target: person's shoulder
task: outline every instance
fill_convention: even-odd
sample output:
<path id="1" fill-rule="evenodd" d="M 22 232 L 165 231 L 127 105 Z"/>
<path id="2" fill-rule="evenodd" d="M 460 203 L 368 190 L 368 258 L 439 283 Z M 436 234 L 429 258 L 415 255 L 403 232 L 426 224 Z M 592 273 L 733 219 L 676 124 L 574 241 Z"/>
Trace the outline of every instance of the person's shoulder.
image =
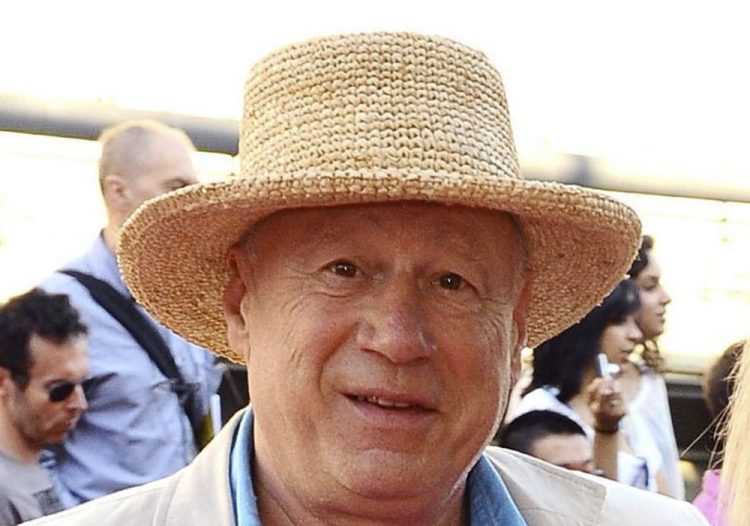
<path id="1" fill-rule="evenodd" d="M 535 401 L 557 401 L 556 394 L 557 396 L 557 389 L 550 387 L 544 386 L 542 387 L 538 387 L 529 392 L 523 396 L 523 400 L 524 399 Z"/>
<path id="2" fill-rule="evenodd" d="M 108 254 L 101 239 L 97 238 L 89 249 L 78 257 L 67 262 L 53 271 L 40 282 L 39 286 L 48 292 L 69 294 L 87 290 L 76 279 L 68 275 L 62 273 L 61 270 L 66 269 L 75 270 L 96 276 L 107 281 L 111 281 L 102 274 L 106 274 L 106 269 L 114 263 L 109 263 L 109 258 L 115 257 Z"/>
<path id="3" fill-rule="evenodd" d="M 531 391 L 523 396 L 515 407 L 512 418 L 514 418 L 530 411 L 539 410 L 550 410 L 558 412 L 567 412 L 564 404 L 557 399 L 555 391 L 551 388 L 544 387 L 540 387 Z"/>
<path id="4" fill-rule="evenodd" d="M 707 525 L 706 521 L 702 514 L 690 503 L 633 487 L 617 482 L 602 478 L 599 482 L 606 486 L 607 492 L 602 515 L 603 521 L 599 524 L 606 525 L 620 525 L 631 524 L 635 526 L 658 525 Z M 629 517 L 629 520 L 617 520 L 624 517 Z"/>
<path id="5" fill-rule="evenodd" d="M 155 482 L 117 492 L 88 502 L 61 512 L 34 520 L 25 524 L 36 526 L 48 525 L 53 526 L 65 526 L 70 525 L 83 526 L 87 525 L 98 526 L 102 523 L 102 518 L 106 517 L 107 524 L 115 524 L 123 526 L 131 525 L 136 526 L 153 523 L 159 509 L 159 505 L 170 490 L 172 476 Z"/>
<path id="6" fill-rule="evenodd" d="M 67 294 L 76 299 L 89 296 L 88 292 L 83 285 L 70 275 L 65 274 L 60 270 L 69 269 L 89 273 L 93 272 L 90 260 L 87 254 L 63 265 L 49 274 L 37 285 L 49 293 L 58 293 Z"/>
<path id="7" fill-rule="evenodd" d="M 682 526 L 705 525 L 705 520 L 698 510 L 688 503 L 635 488 L 603 478 L 563 469 L 517 452 L 495 447 L 488 447 L 484 454 L 491 462 L 505 484 L 518 508 L 530 524 L 552 524 L 553 517 L 556 524 L 588 524 L 587 520 L 601 526 L 659 526 L 678 525 Z"/>

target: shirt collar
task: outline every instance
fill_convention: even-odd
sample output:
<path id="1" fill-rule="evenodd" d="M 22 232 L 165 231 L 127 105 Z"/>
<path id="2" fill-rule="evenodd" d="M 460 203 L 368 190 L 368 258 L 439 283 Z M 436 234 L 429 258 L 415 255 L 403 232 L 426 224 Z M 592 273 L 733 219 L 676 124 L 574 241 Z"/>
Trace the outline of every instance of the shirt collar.
<path id="1" fill-rule="evenodd" d="M 492 466 L 489 460 L 482 455 L 469 473 L 467 484 L 470 513 L 470 526 L 485 526 L 501 524 L 505 526 L 526 526 L 526 523 L 497 471 Z"/>
<path id="2" fill-rule="evenodd" d="M 469 473 L 467 484 L 471 526 L 486 526 L 500 524 L 511 526 L 527 526 L 524 520 L 501 478 L 488 459 L 482 455 Z M 252 480 L 253 428 L 253 412 L 249 408 L 243 417 L 233 440 L 230 456 L 230 485 L 236 526 L 261 526 Z"/>
<path id="3" fill-rule="evenodd" d="M 254 445 L 253 438 L 253 414 L 250 407 L 243 416 L 232 443 L 230 458 L 230 487 L 236 526 L 261 526 L 252 479 L 252 458 Z"/>
<path id="4" fill-rule="evenodd" d="M 87 269 L 93 274 L 101 279 L 103 279 L 129 297 L 131 296 L 130 292 L 122 279 L 115 255 L 106 244 L 102 230 L 86 256 L 88 264 L 93 268 Z"/>

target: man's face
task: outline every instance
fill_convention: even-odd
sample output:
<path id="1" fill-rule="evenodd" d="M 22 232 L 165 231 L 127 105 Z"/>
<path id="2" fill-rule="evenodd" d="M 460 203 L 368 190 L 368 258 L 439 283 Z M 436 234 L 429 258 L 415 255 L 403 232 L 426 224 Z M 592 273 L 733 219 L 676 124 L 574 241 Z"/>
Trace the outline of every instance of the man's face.
<path id="1" fill-rule="evenodd" d="M 399 499 L 455 492 L 475 458 L 492 436 L 518 369 L 518 356 L 525 339 L 526 296 L 522 252 L 512 218 L 499 213 L 431 204 L 401 203 L 293 210 L 274 214 L 256 226 L 246 249 L 236 248 L 229 255 L 238 272 L 227 291 L 229 334 L 232 349 L 246 356 L 255 420 L 256 459 L 260 474 L 317 500 L 319 506 L 355 503 L 360 499 Z"/>
<path id="2" fill-rule="evenodd" d="M 7 410 L 19 432 L 20 439 L 32 450 L 39 449 L 54 444 L 61 443 L 76 424 L 81 414 L 88 407 L 80 384 L 65 400 L 54 402 L 49 400 L 49 389 L 64 381 L 79 383 L 84 380 L 89 373 L 88 359 L 85 338 L 77 337 L 60 344 L 33 335 L 29 343 L 32 359 L 32 365 L 28 372 L 29 378 L 28 384 L 22 389 L 10 378 L 4 378 L 5 393 L 4 400 Z"/>
<path id="3" fill-rule="evenodd" d="M 131 174 L 124 179 L 127 187 L 128 205 L 128 215 L 145 201 L 163 194 L 198 182 L 196 176 L 191 157 L 192 152 L 182 140 L 170 134 L 163 133 L 155 136 L 149 146 L 148 151 L 143 157 L 142 162 L 137 165 L 136 173 Z"/>
<path id="4" fill-rule="evenodd" d="M 653 339 L 664 333 L 666 306 L 671 302 L 671 298 L 661 285 L 661 269 L 654 257 L 653 252 L 648 251 L 648 264 L 638 276 L 635 281 L 639 288 L 640 292 L 641 307 L 636 316 L 636 320 L 643 334 L 643 339 Z"/>
<path id="5" fill-rule="evenodd" d="M 593 452 L 591 443 L 584 435 L 574 434 L 554 434 L 545 437 L 535 442 L 532 448 L 533 456 L 557 466 L 572 470 L 593 473 L 594 469 Z"/>

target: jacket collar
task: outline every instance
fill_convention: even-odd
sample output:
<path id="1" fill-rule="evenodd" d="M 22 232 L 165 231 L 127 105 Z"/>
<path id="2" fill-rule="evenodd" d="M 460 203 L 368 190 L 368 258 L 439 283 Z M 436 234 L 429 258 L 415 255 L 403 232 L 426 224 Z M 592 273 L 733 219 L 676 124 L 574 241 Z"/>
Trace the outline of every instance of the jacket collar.
<path id="1" fill-rule="evenodd" d="M 606 494 L 606 486 L 595 479 L 582 476 L 546 464 L 524 455 L 494 447 L 485 449 L 485 455 L 500 475 L 518 508 L 529 526 L 556 524 L 562 526 L 573 526 L 596 525 L 602 511 Z M 163 517 L 165 526 L 181 526 L 185 524 L 210 524 L 218 526 L 235 526 L 229 479 L 229 465 L 232 443 L 244 411 L 238 412 L 183 473 L 178 477 L 174 477 L 166 490 L 158 515 Z M 194 488 L 209 488 L 198 496 Z M 199 496 L 203 504 L 199 507 L 195 506 L 195 501 Z"/>
<path id="2" fill-rule="evenodd" d="M 172 491 L 172 497 L 161 500 L 165 509 L 157 511 L 157 516 L 163 514 L 165 526 L 183 526 L 187 524 L 202 524 L 220 526 L 235 526 L 234 514 L 229 481 L 229 462 L 232 443 L 244 411 L 243 409 L 233 416 L 216 436 L 183 472 L 182 476 L 173 478 L 173 483 L 164 492 Z M 196 495 L 196 488 L 206 488 L 200 495 Z M 200 506 L 195 506 L 198 498 L 202 501 Z"/>
<path id="3" fill-rule="evenodd" d="M 491 462 L 500 475 L 524 518 L 529 526 L 543 525 L 578 526 L 599 524 L 607 492 L 605 485 L 597 479 L 555 467 L 519 453 L 495 447 L 488 447 L 485 451 L 485 455 Z"/>

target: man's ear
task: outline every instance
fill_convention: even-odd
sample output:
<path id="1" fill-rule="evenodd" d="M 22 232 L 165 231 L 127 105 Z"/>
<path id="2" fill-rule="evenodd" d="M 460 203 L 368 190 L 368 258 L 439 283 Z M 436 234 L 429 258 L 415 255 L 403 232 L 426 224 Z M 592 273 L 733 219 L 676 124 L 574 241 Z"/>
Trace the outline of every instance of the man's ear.
<path id="1" fill-rule="evenodd" d="M 104 177 L 101 184 L 103 197 L 109 208 L 113 208 L 117 210 L 128 210 L 130 206 L 130 192 L 125 180 L 122 176 L 115 174 L 109 174 Z"/>
<path id="2" fill-rule="evenodd" d="M 243 256 L 243 249 L 238 247 L 231 247 L 227 254 L 227 263 L 230 273 L 229 280 L 224 295 L 224 312 L 227 325 L 227 334 L 229 345 L 232 351 L 243 357 L 247 364 L 250 353 L 248 335 L 249 335 L 248 322 L 243 311 L 243 305 L 247 292 L 247 287 L 239 267 L 240 260 Z"/>
<path id="3" fill-rule="evenodd" d="M 3 367 L 0 367 L 0 398 L 4 398 L 8 396 L 10 392 L 11 387 L 10 383 L 14 381 L 11 374 L 9 370 Z"/>

